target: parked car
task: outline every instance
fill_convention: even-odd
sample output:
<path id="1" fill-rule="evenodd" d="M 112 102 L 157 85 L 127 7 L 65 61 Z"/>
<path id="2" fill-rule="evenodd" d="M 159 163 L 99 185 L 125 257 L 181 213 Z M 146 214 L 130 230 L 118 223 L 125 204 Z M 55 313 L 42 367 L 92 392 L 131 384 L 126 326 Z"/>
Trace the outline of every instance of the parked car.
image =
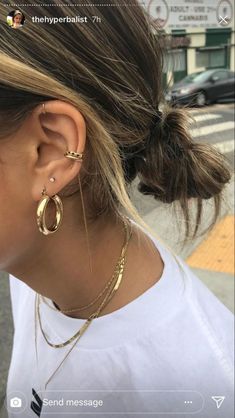
<path id="1" fill-rule="evenodd" d="M 235 97 L 234 87 L 235 79 L 235 72 L 227 69 L 215 69 L 192 73 L 188 75 L 180 81 L 176 83 L 166 92 L 165 97 L 166 101 L 170 102 L 173 104 L 184 104 L 202 106 L 213 103 L 220 100 L 227 99 L 234 99 Z"/>

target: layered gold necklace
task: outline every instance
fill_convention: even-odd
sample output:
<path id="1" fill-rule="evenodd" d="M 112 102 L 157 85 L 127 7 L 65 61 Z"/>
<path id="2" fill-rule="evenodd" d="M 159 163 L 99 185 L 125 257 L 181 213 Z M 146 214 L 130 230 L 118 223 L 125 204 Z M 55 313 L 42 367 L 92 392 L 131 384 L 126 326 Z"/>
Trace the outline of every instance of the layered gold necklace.
<path id="1" fill-rule="evenodd" d="M 92 306 L 105 294 L 105 295 L 98 307 L 88 318 L 79 330 L 71 337 L 67 341 L 57 344 L 51 342 L 47 337 L 43 329 L 41 317 L 40 312 L 40 302 L 42 298 L 47 304 L 45 299 L 40 295 L 36 292 L 35 301 L 35 347 L 37 363 L 38 368 L 38 359 L 37 336 L 37 320 L 38 320 L 41 332 L 46 342 L 50 347 L 57 348 L 62 348 L 70 344 L 74 341 L 74 343 L 62 361 L 47 381 L 45 385 L 45 391 L 47 386 L 54 376 L 58 370 L 62 365 L 73 349 L 76 345 L 79 340 L 95 318 L 97 318 L 113 297 L 120 285 L 122 280 L 126 259 L 126 254 L 129 242 L 132 235 L 132 227 L 129 220 L 127 218 L 123 218 L 124 226 L 126 234 L 125 237 L 125 241 L 113 275 L 104 288 L 100 293 L 93 301 L 86 305 L 81 307 L 62 311 L 57 310 L 62 313 L 69 313 L 81 311 L 88 308 Z M 51 308 L 56 310 L 56 308 Z"/>

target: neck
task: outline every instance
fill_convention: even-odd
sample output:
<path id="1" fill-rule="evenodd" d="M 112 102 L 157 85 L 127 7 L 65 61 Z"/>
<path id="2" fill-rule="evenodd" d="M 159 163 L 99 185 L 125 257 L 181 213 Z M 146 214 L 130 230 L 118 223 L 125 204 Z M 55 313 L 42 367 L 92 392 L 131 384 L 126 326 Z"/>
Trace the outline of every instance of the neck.
<path id="1" fill-rule="evenodd" d="M 88 232 L 90 255 L 88 251 L 86 231 L 81 225 L 82 214 L 77 215 L 77 205 L 74 209 L 67 203 L 64 207 L 64 221 L 57 232 L 48 236 L 40 235 L 37 230 L 37 239 L 36 244 L 32 245 L 35 240 L 30 237 L 23 248 L 23 253 L 17 256 L 5 270 L 24 282 L 36 292 L 50 299 L 63 311 L 68 310 L 88 304 L 100 293 L 113 274 L 125 240 L 123 221 L 114 217 L 100 217 L 92 224 L 88 224 Z M 136 227 L 132 226 L 133 233 L 126 252 L 126 262 L 121 285 L 117 292 L 102 312 L 100 316 L 114 311 L 122 307 L 140 295 L 161 277 L 163 266 L 160 256 L 151 240 Z M 75 318 L 86 319 L 94 312 L 93 308 L 66 315 Z M 92 262 L 92 271 L 90 268 L 90 257 Z M 73 219 L 73 223 L 69 224 L 69 219 Z M 80 223 L 75 224 L 74 220 Z"/>
<path id="2" fill-rule="evenodd" d="M 88 233 L 92 271 L 90 269 L 90 260 L 87 245 L 86 231 L 79 228 L 65 226 L 60 230 L 48 237 L 42 236 L 42 244 L 34 250 L 34 254 L 27 254 L 27 261 L 21 261 L 22 270 L 18 266 L 17 271 L 9 271 L 14 275 L 26 283 L 38 293 L 52 300 L 61 311 L 68 310 L 88 304 L 100 293 L 112 276 L 121 252 L 126 237 L 125 236 L 123 221 L 112 218 L 104 218 L 88 227 Z M 77 318 L 87 318 L 99 305 L 102 299 L 100 299 L 97 304 L 86 310 L 76 312 L 66 315 Z M 111 300 L 108 308 L 112 309 Z"/>
<path id="3" fill-rule="evenodd" d="M 119 288 L 121 284 L 123 278 L 124 270 L 126 262 L 126 258 L 128 246 L 132 235 L 132 228 L 131 224 L 125 223 L 125 232 L 121 252 L 112 275 L 105 284 L 100 290 L 94 298 L 87 303 L 83 304 L 83 306 L 77 306 L 70 309 L 68 311 L 59 307 L 54 301 L 53 303 L 55 307 L 58 310 L 69 316 L 75 317 L 79 314 L 79 318 L 85 318 L 89 317 L 91 313 L 98 313 L 100 315 L 107 306 L 109 306 L 110 302 L 115 295 Z M 123 225 L 123 233 L 124 231 L 124 223 Z"/>

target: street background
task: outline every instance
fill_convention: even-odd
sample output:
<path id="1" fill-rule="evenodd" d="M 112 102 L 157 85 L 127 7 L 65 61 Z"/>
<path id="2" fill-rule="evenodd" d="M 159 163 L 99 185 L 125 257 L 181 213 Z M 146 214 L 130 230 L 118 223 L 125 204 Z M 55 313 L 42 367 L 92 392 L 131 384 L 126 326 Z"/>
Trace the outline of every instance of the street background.
<path id="1" fill-rule="evenodd" d="M 136 188 L 137 180 L 132 184 L 131 199 L 146 222 L 174 251 L 184 259 L 196 274 L 229 309 L 234 312 L 233 296 L 234 292 L 234 237 L 233 233 L 234 219 L 234 179 L 225 190 L 220 220 L 209 234 L 197 238 L 193 241 L 189 241 L 183 249 L 181 247 L 184 234 L 184 226 L 181 211 L 177 211 L 177 219 L 174 214 L 173 206 L 162 204 L 150 197 L 141 195 Z M 198 109 L 190 109 L 196 121 L 191 128 L 194 139 L 212 144 L 226 156 L 231 166 L 233 166 L 234 137 L 234 103 L 224 103 Z M 0 271 L 0 394 L 0 410 L 2 406 L 5 394 L 6 381 L 11 354 L 13 332 L 10 301 L 9 294 L 8 275 Z M 201 231 L 209 224 L 211 217 L 211 201 L 205 201 L 203 220 Z M 0 418 L 5 418 L 3 407 Z"/>

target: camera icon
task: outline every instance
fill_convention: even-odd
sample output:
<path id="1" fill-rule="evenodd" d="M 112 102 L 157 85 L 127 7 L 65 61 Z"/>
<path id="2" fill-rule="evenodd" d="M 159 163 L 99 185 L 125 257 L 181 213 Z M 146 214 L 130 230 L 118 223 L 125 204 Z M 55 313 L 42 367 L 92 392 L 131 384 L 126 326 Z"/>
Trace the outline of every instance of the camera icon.
<path id="1" fill-rule="evenodd" d="M 10 407 L 13 408 L 21 408 L 22 406 L 22 400 L 20 398 L 16 397 L 12 398 L 10 400 Z"/>

